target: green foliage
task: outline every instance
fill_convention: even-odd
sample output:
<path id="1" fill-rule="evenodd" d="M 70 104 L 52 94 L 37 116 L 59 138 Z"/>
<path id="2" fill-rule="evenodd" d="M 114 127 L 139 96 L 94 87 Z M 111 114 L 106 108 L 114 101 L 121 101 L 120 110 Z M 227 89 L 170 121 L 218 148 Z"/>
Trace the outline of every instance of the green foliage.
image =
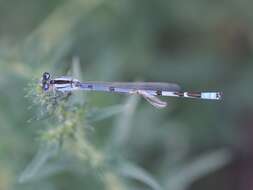
<path id="1" fill-rule="evenodd" d="M 91 189 L 152 189 L 156 190 L 169 189 L 190 189 L 192 185 L 200 184 L 200 189 L 217 189 L 227 185 L 222 172 L 233 160 L 234 156 L 231 150 L 235 148 L 250 154 L 252 145 L 250 139 L 251 134 L 244 131 L 247 126 L 251 126 L 252 102 L 252 48 L 251 31 L 252 3 L 248 1 L 171 1 L 157 0 L 149 1 L 119 0 L 88 0 L 26 1 L 0 1 L 0 8 L 0 134 L 0 190 L 14 189 L 22 190 Z M 64 94 L 55 92 L 43 93 L 39 82 L 41 76 L 46 70 L 55 76 L 70 75 L 82 81 L 89 80 L 120 81 L 158 81 L 179 83 L 184 90 L 223 90 L 225 95 L 223 102 L 200 101 L 168 98 L 168 108 L 158 111 L 137 96 L 126 97 L 123 95 L 93 92 L 75 92 L 71 94 Z M 204 181 L 215 181 L 214 172 L 221 180 L 211 188 Z"/>

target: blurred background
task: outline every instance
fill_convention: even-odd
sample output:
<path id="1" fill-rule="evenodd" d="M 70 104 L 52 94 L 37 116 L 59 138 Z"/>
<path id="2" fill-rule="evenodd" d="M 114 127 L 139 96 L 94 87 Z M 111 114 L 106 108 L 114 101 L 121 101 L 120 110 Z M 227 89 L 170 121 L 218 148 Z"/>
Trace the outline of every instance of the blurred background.
<path id="1" fill-rule="evenodd" d="M 14 1 L 0 0 L 0 7 L 0 190 L 17 189 L 58 190 L 77 189 L 128 189 L 135 190 L 153 189 L 157 190 L 168 189 L 178 190 L 195 189 L 247 190 L 253 188 L 253 114 L 252 83 L 253 79 L 252 50 L 252 36 L 253 2 L 245 0 L 204 1 L 172 0 L 137 0 L 35 0 Z M 224 91 L 224 98 L 221 102 L 171 98 L 161 98 L 169 103 L 168 109 L 157 110 L 141 98 L 107 93 L 78 93 L 71 96 L 74 100 L 60 100 L 54 110 L 49 107 L 53 105 L 40 91 L 38 81 L 45 70 L 56 76 L 71 74 L 82 80 L 127 81 L 157 81 L 178 83 L 186 91 Z"/>

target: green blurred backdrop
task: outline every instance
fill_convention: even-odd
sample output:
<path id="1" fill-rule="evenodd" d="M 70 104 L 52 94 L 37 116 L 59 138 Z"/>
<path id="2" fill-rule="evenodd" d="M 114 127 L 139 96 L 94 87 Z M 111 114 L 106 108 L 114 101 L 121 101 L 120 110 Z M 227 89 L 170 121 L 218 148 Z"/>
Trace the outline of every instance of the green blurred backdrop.
<path id="1" fill-rule="evenodd" d="M 201 1 L 175 0 L 51 0 L 32 0 L 14 1 L 0 0 L 0 7 L 0 190 L 16 189 L 21 190 L 35 189 L 39 190 L 96 189 L 129 189 L 133 190 L 158 189 L 180 190 L 195 189 L 246 190 L 253 188 L 253 112 L 252 83 L 253 79 L 252 50 L 253 35 L 252 24 L 253 14 L 252 10 L 253 2 L 245 0 Z M 160 110 L 156 109 L 142 99 L 104 93 L 74 93 L 71 100 L 60 100 L 54 110 L 48 107 L 53 105 L 40 92 L 37 82 L 44 71 L 49 71 L 55 76 L 70 74 L 84 80 L 125 81 L 151 81 L 176 82 L 185 90 L 199 91 L 204 90 L 224 91 L 224 99 L 220 102 L 170 98 L 163 98 L 170 103 L 167 109 Z"/>

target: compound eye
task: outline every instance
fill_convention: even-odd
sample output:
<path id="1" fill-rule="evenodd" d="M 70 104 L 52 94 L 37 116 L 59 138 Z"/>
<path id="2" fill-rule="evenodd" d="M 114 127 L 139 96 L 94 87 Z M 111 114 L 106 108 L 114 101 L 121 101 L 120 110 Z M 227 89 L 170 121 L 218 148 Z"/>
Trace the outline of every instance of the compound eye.
<path id="1" fill-rule="evenodd" d="M 49 84 L 46 83 L 42 85 L 44 86 L 42 87 L 44 91 L 48 91 L 49 87 Z"/>
<path id="2" fill-rule="evenodd" d="M 48 80 L 50 78 L 50 74 L 48 72 L 44 72 L 46 73 L 43 73 L 43 80 Z"/>

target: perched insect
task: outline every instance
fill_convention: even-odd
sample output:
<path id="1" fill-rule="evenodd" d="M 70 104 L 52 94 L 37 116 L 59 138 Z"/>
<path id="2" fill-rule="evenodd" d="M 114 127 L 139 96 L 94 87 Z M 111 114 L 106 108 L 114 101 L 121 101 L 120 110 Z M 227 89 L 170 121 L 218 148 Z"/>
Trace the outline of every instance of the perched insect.
<path id="1" fill-rule="evenodd" d="M 157 96 L 165 96 L 180 97 L 201 99 L 216 100 L 221 100 L 222 96 L 222 92 L 184 92 L 180 91 L 179 85 L 173 83 L 149 82 L 100 82 L 80 82 L 79 80 L 69 77 L 63 77 L 55 78 L 51 79 L 49 72 L 45 72 L 42 77 L 41 83 L 43 91 L 49 91 L 53 90 L 63 92 L 69 92 L 77 90 L 92 91 L 100 91 L 117 93 L 134 94 L 140 95 L 146 99 L 150 103 L 157 108 L 163 108 L 167 106 L 167 103 L 159 99 Z"/>

